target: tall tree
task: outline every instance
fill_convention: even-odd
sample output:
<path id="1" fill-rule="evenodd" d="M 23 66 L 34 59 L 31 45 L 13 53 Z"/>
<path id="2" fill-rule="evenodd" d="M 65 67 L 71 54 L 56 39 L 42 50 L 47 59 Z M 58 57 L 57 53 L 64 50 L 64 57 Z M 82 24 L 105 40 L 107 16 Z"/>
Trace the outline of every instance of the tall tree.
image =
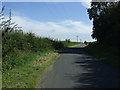
<path id="1" fill-rule="evenodd" d="M 119 23 L 120 24 L 119 16 L 120 18 L 120 2 L 91 2 L 91 8 L 88 9 L 88 12 L 90 20 L 93 20 L 93 30 L 92 37 L 95 39 L 97 39 L 97 42 L 105 45 L 118 45 L 119 39 L 119 35 L 118 35 L 120 27 Z"/>

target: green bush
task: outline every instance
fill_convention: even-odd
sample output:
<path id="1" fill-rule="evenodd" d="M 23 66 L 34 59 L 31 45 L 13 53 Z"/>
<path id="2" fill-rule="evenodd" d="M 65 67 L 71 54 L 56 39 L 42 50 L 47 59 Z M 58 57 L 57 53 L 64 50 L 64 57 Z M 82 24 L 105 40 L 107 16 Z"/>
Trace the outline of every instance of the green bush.
<path id="1" fill-rule="evenodd" d="M 2 30 L 2 55 L 3 63 L 2 68 L 3 66 L 3 71 L 5 71 L 13 68 L 17 66 L 20 66 L 28 62 L 28 61 L 25 60 L 26 55 L 23 54 L 27 54 L 23 52 L 29 52 L 27 53 L 32 52 L 30 53 L 42 52 L 50 50 L 61 50 L 70 45 L 76 44 L 75 42 L 61 41 L 53 40 L 49 38 L 42 38 L 37 36 L 33 33 L 29 32 L 30 33 L 23 33 L 23 31 L 19 30 L 10 30 L 10 28 L 6 28 L 8 29 Z"/>
<path id="2" fill-rule="evenodd" d="M 119 52 L 118 47 L 116 50 L 116 47 L 112 48 L 114 47 L 110 48 L 112 47 L 107 47 L 103 45 L 100 45 L 96 42 L 90 42 L 88 46 L 84 48 L 89 52 L 89 53 L 99 60 L 104 62 L 105 63 L 106 63 L 116 68 L 120 69 L 120 64 L 119 66 L 120 60 L 119 62 L 120 55 L 119 57 Z"/>

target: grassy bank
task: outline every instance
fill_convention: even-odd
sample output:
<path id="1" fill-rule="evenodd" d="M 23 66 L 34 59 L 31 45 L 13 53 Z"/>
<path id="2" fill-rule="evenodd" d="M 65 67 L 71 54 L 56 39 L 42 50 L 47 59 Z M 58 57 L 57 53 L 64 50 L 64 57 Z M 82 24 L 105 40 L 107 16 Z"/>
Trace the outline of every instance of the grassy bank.
<path id="1" fill-rule="evenodd" d="M 97 45 L 96 42 L 94 42 L 90 43 L 87 47 L 86 45 L 86 50 L 91 54 L 97 58 L 98 60 L 103 61 L 103 62 L 108 64 L 120 70 L 120 65 L 119 64 L 120 60 L 119 62 L 120 56 L 119 58 L 118 51 L 119 51 L 118 48 L 112 47 L 108 47 Z"/>
<path id="2" fill-rule="evenodd" d="M 36 36 L 35 34 L 30 32 L 31 33 L 25 33 L 22 31 L 16 30 L 12 30 L 8 28 L 9 29 L 2 30 L 2 60 L 3 64 L 2 67 L 3 72 L 8 71 L 6 70 L 10 70 L 16 67 L 17 66 L 22 66 L 22 65 L 27 63 L 30 62 L 30 59 L 26 59 L 29 58 L 27 54 L 41 52 L 41 53 L 45 51 L 57 50 L 61 50 L 71 45 L 79 44 L 76 42 L 72 42 L 68 39 L 67 41 L 67 39 L 64 41 L 55 40 L 50 38 L 40 37 Z M 26 54 L 26 58 L 25 56 Z"/>
<path id="3" fill-rule="evenodd" d="M 28 52 L 30 53 L 26 52 L 22 52 L 21 55 L 22 56 L 18 58 L 20 59 L 25 59 L 27 62 L 28 60 L 28 62 L 22 65 L 16 67 L 10 70 L 5 71 L 2 76 L 2 87 L 5 88 L 35 88 L 36 86 L 39 82 L 39 81 L 42 77 L 43 76 L 46 69 L 50 67 L 49 66 L 53 64 L 56 60 L 59 55 L 57 52 L 58 51 L 52 50 L 47 50 L 49 51 L 39 52 L 33 52 L 35 53 Z M 72 43 L 72 46 L 75 46 L 79 45 L 74 43 L 74 45 Z"/>
<path id="4" fill-rule="evenodd" d="M 2 52 L 3 50 L 3 58 L 2 63 L 3 61 L 2 68 L 3 66 L 2 83 L 2 87 L 5 88 L 35 88 L 36 86 L 36 85 L 44 73 L 47 68 L 54 63 L 54 62 L 59 55 L 57 52 L 58 51 L 62 50 L 67 47 L 69 46 L 79 44 L 75 42 L 59 41 L 55 41 L 48 38 L 44 38 L 36 37 L 35 35 L 31 36 L 31 34 L 22 34 L 21 32 L 15 32 L 11 33 L 7 32 L 8 33 L 4 36 L 2 46 L 3 44 Z M 32 42 L 27 41 L 28 38 L 29 40 L 29 35 L 30 35 L 31 38 L 35 38 L 32 41 Z M 22 40 L 18 40 L 22 38 L 25 38 Z M 10 39 L 6 39 L 9 38 L 10 36 Z M 12 37 L 14 36 L 16 36 L 16 37 Z M 27 37 L 25 36 L 28 35 Z M 12 36 L 10 35 L 12 34 Z M 16 35 L 17 33 L 17 36 Z M 31 46 L 28 46 L 29 45 Z"/>
<path id="5" fill-rule="evenodd" d="M 74 44 L 67 47 L 75 47 L 81 45 L 81 43 L 77 43 L 79 44 Z"/>
<path id="6" fill-rule="evenodd" d="M 64 40 L 66 41 L 55 40 L 50 38 L 40 37 L 31 32 L 25 33 L 21 30 L 16 30 L 9 28 L 5 28 L 7 29 L 1 30 L 2 32 L 2 74 L 3 72 L 2 76 L 3 88 L 35 88 L 36 84 L 39 79 L 43 74 L 46 68 L 53 63 L 58 55 L 56 52 L 64 49 L 69 46 L 74 45 L 79 43 L 75 42 L 72 42 L 68 39 Z"/>
<path id="7" fill-rule="evenodd" d="M 22 66 L 17 67 L 11 70 L 9 70 L 3 73 L 3 77 L 2 77 L 3 82 L 2 85 L 3 83 L 2 87 L 5 88 L 35 88 L 36 85 L 38 81 L 42 76 L 44 73 L 44 72 L 48 66 L 49 67 L 53 62 L 54 64 L 54 62 L 58 56 L 58 53 L 52 52 L 54 51 L 50 52 L 51 51 L 47 52 L 44 52 L 40 54 L 39 52 L 37 53 L 31 53 L 27 54 L 28 56 L 27 58 L 25 55 L 26 59 L 30 59 L 32 61 Z"/>
<path id="8" fill-rule="evenodd" d="M 63 43 L 65 47 L 73 47 L 77 46 L 81 44 L 80 42 L 67 42 L 66 44 L 66 41 L 62 41 L 62 43 Z"/>

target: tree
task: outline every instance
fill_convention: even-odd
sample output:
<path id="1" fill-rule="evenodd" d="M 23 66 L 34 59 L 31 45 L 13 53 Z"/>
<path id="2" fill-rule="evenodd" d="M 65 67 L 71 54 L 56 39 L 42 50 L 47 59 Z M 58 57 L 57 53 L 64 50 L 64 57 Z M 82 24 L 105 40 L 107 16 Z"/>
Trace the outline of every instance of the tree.
<path id="1" fill-rule="evenodd" d="M 70 39 L 68 39 L 64 40 L 68 43 L 70 43 Z"/>
<path id="2" fill-rule="evenodd" d="M 87 41 L 83 41 L 85 42 L 83 43 L 87 45 Z"/>
<path id="3" fill-rule="evenodd" d="M 120 13 L 120 2 L 92 2 L 91 4 L 91 8 L 88 9 L 88 12 L 90 20 L 93 20 L 93 30 L 92 37 L 95 39 L 97 39 L 97 43 L 107 45 L 107 46 L 109 45 L 113 46 L 111 45 L 115 45 L 119 46 L 118 43 L 120 41 L 119 39 L 120 19 L 119 21 Z"/>

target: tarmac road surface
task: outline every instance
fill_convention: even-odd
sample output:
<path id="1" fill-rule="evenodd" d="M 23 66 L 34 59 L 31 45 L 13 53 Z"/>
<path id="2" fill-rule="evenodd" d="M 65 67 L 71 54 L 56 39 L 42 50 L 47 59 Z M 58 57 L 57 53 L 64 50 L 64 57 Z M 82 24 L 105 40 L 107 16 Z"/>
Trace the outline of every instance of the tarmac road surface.
<path id="1" fill-rule="evenodd" d="M 39 87 L 42 88 L 119 88 L 119 83 L 120 81 L 119 76 L 119 72 L 113 68 L 97 60 L 87 53 L 84 49 L 84 45 L 80 45 L 80 46 L 72 48 L 69 48 L 64 51 L 65 52 L 60 52 L 61 55 L 53 65 L 48 69 L 46 73 L 42 79 L 40 84 Z"/>

